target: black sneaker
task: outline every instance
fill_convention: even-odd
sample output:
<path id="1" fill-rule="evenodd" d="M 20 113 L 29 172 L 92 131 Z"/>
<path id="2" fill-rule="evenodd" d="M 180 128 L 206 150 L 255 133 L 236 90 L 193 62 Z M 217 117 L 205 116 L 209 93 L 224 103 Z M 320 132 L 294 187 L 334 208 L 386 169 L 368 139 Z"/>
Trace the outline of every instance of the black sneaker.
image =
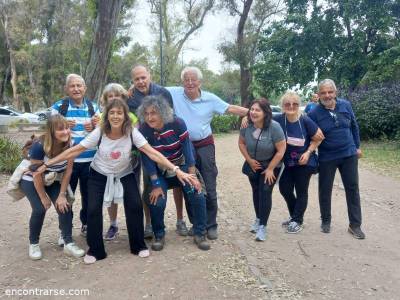
<path id="1" fill-rule="evenodd" d="M 207 234 L 207 238 L 210 240 L 216 240 L 218 237 L 218 233 L 217 228 L 210 228 L 209 230 L 208 228 Z"/>
<path id="2" fill-rule="evenodd" d="M 163 249 L 165 242 L 165 238 L 163 237 L 161 238 L 155 238 L 155 239 L 152 244 L 152 247 L 151 245 L 152 250 L 157 251 L 161 251 Z"/>
<path id="3" fill-rule="evenodd" d="M 359 239 L 365 239 L 365 235 L 361 229 L 360 226 L 351 226 L 351 224 L 348 228 L 348 232 L 353 235 L 354 238 Z"/>
<path id="4" fill-rule="evenodd" d="M 196 236 L 198 235 L 194 236 L 194 241 L 198 248 L 206 251 L 210 249 L 210 246 L 207 241 L 205 236 Z"/>
<path id="5" fill-rule="evenodd" d="M 321 232 L 326 233 L 330 233 L 330 223 L 328 222 L 322 222 L 321 225 Z"/>

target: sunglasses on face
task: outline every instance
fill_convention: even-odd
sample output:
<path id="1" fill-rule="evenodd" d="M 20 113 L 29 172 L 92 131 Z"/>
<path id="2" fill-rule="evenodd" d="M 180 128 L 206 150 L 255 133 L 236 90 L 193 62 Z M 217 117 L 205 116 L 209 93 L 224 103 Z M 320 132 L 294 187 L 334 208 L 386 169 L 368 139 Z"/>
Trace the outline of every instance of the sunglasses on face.
<path id="1" fill-rule="evenodd" d="M 291 103 L 287 102 L 288 103 L 284 103 L 284 107 L 287 108 L 292 107 L 296 108 L 299 107 L 299 103 L 293 102 L 295 103 Z"/>

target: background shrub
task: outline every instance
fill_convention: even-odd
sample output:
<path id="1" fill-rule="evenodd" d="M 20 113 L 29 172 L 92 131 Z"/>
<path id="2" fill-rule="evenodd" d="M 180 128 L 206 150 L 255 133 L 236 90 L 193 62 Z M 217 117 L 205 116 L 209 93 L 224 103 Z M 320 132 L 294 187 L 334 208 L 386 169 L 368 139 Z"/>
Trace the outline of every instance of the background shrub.
<path id="1" fill-rule="evenodd" d="M 218 115 L 214 116 L 213 121 L 212 119 L 211 125 L 213 133 L 226 133 L 239 128 L 239 118 L 238 116 L 226 114 L 227 115 Z"/>
<path id="2" fill-rule="evenodd" d="M 0 172 L 3 172 L 12 173 L 16 167 L 20 162 L 22 160 L 21 147 L 20 145 L 16 143 L 5 137 L 0 136 Z"/>
<path id="3" fill-rule="evenodd" d="M 392 84 L 375 86 L 373 87 L 361 87 L 348 94 L 348 98 L 352 103 L 360 128 L 360 134 L 362 139 L 366 139 L 387 138 L 392 140 L 400 137 L 400 82 L 392 83 Z"/>

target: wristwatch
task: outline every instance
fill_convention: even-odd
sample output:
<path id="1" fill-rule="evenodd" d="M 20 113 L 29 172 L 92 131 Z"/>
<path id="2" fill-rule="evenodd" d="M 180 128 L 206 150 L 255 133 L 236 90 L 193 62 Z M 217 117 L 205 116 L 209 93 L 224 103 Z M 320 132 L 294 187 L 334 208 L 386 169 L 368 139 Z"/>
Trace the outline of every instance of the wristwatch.
<path id="1" fill-rule="evenodd" d="M 175 172 L 180 169 L 179 166 L 174 166 L 173 171 L 174 172 Z"/>

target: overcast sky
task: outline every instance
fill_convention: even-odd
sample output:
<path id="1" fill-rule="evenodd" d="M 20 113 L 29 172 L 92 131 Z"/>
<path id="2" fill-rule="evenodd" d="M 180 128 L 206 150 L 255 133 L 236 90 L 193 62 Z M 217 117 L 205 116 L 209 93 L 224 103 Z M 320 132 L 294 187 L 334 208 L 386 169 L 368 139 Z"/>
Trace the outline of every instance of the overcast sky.
<path id="1" fill-rule="evenodd" d="M 189 62 L 192 59 L 197 59 L 208 58 L 208 68 L 215 72 L 221 71 L 223 59 L 222 55 L 218 52 L 217 48 L 222 39 L 234 40 L 235 36 L 235 19 L 226 14 L 220 12 L 213 14 L 209 14 L 205 17 L 204 24 L 190 39 L 185 45 L 180 58 L 185 63 Z M 136 20 L 133 25 L 131 30 L 132 42 L 138 42 L 143 45 L 149 46 L 154 44 L 154 39 L 158 40 L 158 36 L 152 34 L 147 23 L 140 20 L 148 20 L 150 17 L 150 7 L 146 1 L 141 0 L 135 9 L 136 13 L 134 19 Z"/>

